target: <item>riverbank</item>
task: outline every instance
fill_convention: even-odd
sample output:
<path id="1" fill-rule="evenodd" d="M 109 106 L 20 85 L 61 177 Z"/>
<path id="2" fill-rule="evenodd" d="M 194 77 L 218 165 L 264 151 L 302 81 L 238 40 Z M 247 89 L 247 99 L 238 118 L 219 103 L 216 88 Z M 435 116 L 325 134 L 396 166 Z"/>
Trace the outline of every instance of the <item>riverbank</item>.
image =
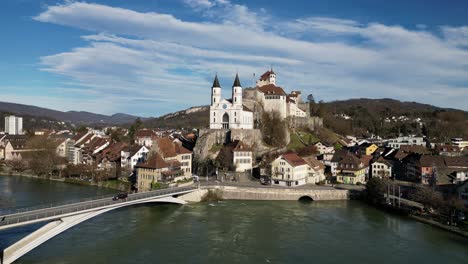
<path id="1" fill-rule="evenodd" d="M 409 215 L 410 218 L 420 222 L 423 223 L 427 224 L 440 229 L 454 233 L 462 236 L 466 238 L 468 238 L 468 232 L 465 231 L 460 229 L 461 228 L 445 225 L 439 222 L 431 220 L 426 218 L 413 215 Z"/>
<path id="2" fill-rule="evenodd" d="M 28 172 L 21 173 L 8 171 L 0 171 L 0 177 L 7 177 L 11 176 L 18 177 L 23 177 L 36 179 L 53 181 L 62 182 L 69 184 L 81 185 L 86 186 L 97 186 L 97 187 L 113 189 L 127 192 L 131 190 L 131 183 L 117 180 L 113 180 L 101 181 L 99 182 L 83 180 L 75 178 L 71 178 L 43 177 L 38 176 Z"/>

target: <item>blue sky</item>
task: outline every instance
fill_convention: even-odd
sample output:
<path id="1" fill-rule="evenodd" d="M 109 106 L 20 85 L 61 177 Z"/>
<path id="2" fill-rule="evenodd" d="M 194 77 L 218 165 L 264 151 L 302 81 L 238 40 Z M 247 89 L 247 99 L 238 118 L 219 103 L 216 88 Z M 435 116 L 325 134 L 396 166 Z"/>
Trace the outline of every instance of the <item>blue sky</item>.
<path id="1" fill-rule="evenodd" d="M 291 1 L 175 0 L 171 1 L 129 0 L 85 1 L 3 0 L 0 12 L 0 101 L 30 104 L 61 110 L 82 110 L 108 114 L 120 112 L 144 116 L 154 116 L 210 102 L 210 87 L 215 72 L 219 75 L 224 94 L 228 95 L 236 72 L 240 74 L 242 86 L 251 86 L 254 82 L 253 74 L 260 75 L 272 65 L 277 73 L 277 83 L 287 91 L 302 90 L 304 94 L 312 93 L 316 99 L 327 101 L 359 97 L 378 98 L 388 97 L 468 110 L 468 1 L 422 1 L 338 0 Z"/>

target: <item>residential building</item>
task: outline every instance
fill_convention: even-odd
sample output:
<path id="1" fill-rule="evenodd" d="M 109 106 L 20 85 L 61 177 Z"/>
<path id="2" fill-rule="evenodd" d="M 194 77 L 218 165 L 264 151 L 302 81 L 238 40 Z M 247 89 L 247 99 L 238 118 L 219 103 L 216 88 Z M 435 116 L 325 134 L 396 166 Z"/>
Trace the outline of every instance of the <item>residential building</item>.
<path id="1" fill-rule="evenodd" d="M 399 149 L 401 145 L 413 145 L 426 146 L 426 142 L 425 142 L 423 137 L 409 136 L 402 136 L 392 139 L 390 139 L 386 142 L 388 146 L 397 149 Z"/>
<path id="2" fill-rule="evenodd" d="M 308 176 L 309 172 L 309 166 L 306 161 L 294 153 L 288 153 L 280 156 L 271 163 L 272 179 L 272 185 L 284 186 L 293 187 L 303 185 L 307 183 Z"/>
<path id="3" fill-rule="evenodd" d="M 180 162 L 180 169 L 184 172 L 183 175 L 187 177 L 192 176 L 192 151 L 191 151 L 180 145 L 172 142 L 171 138 L 157 138 L 154 142 L 151 151 L 159 154 L 166 162 L 175 161 Z"/>
<path id="4" fill-rule="evenodd" d="M 366 182 L 365 175 L 365 167 L 361 160 L 351 153 L 347 153 L 345 157 L 344 157 L 338 162 L 336 180 L 338 183 L 351 184 L 362 184 Z"/>
<path id="5" fill-rule="evenodd" d="M 458 146 L 462 151 L 466 148 L 468 147 L 468 139 L 464 138 L 452 138 L 451 141 L 452 145 Z"/>
<path id="6" fill-rule="evenodd" d="M 437 146 L 436 146 L 435 150 L 438 155 L 445 156 L 461 156 L 462 152 L 459 146 L 455 145 L 439 145 Z"/>
<path id="7" fill-rule="evenodd" d="M 336 151 L 335 150 L 333 146 L 334 145 L 330 145 L 326 143 L 318 142 L 314 144 L 314 145 L 317 150 L 319 154 L 323 155 L 324 154 L 332 154 Z"/>
<path id="8" fill-rule="evenodd" d="M 133 145 L 135 146 L 128 146 L 122 150 L 121 155 L 121 164 L 122 168 L 125 168 L 130 170 L 132 172 L 137 163 L 141 163 L 145 161 L 147 158 L 150 149 L 145 146 Z"/>
<path id="9" fill-rule="evenodd" d="M 179 161 L 175 160 L 166 161 L 159 153 L 152 153 L 145 162 L 135 165 L 136 175 L 136 187 L 139 192 L 144 191 L 148 191 L 152 189 L 152 184 L 157 183 L 163 183 L 168 184 L 176 182 L 176 181 L 186 179 L 185 173 L 181 168 L 181 164 Z"/>
<path id="10" fill-rule="evenodd" d="M 243 90 L 237 73 L 232 88 L 232 99 L 222 99 L 222 92 L 217 75 L 215 77 L 211 90 L 210 120 L 210 129 L 253 129 L 254 120 L 253 119 L 253 112 L 243 105 Z"/>
<path id="11" fill-rule="evenodd" d="M 372 155 L 378 148 L 378 146 L 377 145 L 372 143 L 367 143 L 367 142 L 360 145 L 359 144 L 358 150 L 361 156 L 362 155 Z"/>
<path id="12" fill-rule="evenodd" d="M 379 157 L 375 162 L 371 164 L 371 177 L 374 178 L 374 177 L 381 178 L 391 178 L 392 176 L 392 170 L 393 166 L 391 162 L 387 160 L 382 157 Z"/>
<path id="13" fill-rule="evenodd" d="M 331 173 L 333 177 L 335 177 L 337 176 L 338 168 L 337 170 L 339 162 L 349 153 L 347 150 L 336 150 L 330 162 Z"/>
<path id="14" fill-rule="evenodd" d="M 6 116 L 5 119 L 5 133 L 9 134 L 10 135 L 22 135 L 23 133 L 23 119 L 22 117 L 18 117 L 11 115 L 13 116 Z"/>
<path id="15" fill-rule="evenodd" d="M 135 143 L 140 146 L 144 146 L 151 149 L 153 142 L 157 137 L 156 133 L 152 130 L 148 129 L 140 129 L 142 130 L 138 130 L 135 136 Z"/>
<path id="16" fill-rule="evenodd" d="M 232 151 L 233 153 L 233 164 L 235 167 L 235 171 L 238 172 L 243 172 L 252 170 L 253 158 L 253 156 L 252 149 L 244 144 L 242 141 L 238 140 L 237 139 L 234 143 L 234 147 Z"/>
<path id="17" fill-rule="evenodd" d="M 324 171 L 325 173 L 325 166 L 321 161 L 317 160 L 315 156 L 304 156 L 306 157 L 302 157 L 307 164 L 309 165 L 308 170 L 308 176 L 307 183 L 318 183 L 324 181 L 326 177 L 325 176 Z"/>

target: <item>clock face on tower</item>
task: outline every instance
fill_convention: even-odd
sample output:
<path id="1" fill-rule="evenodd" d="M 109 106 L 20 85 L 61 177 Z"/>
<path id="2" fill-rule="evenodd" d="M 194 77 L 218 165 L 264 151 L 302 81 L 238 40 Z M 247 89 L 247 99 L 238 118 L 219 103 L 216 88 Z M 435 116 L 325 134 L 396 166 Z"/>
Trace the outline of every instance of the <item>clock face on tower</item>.
<path id="1" fill-rule="evenodd" d="M 225 104 L 224 103 L 222 107 L 224 108 L 222 109 L 227 109 L 227 105 Z"/>

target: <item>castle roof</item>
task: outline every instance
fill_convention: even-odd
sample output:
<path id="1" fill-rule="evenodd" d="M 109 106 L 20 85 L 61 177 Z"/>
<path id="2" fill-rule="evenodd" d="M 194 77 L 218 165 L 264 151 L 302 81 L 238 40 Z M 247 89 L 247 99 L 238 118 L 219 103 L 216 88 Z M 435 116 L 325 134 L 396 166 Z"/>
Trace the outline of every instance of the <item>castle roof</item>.
<path id="1" fill-rule="evenodd" d="M 219 81 L 217 75 L 216 73 L 215 78 L 213 82 L 212 88 L 217 87 L 221 87 L 219 83 Z"/>
<path id="2" fill-rule="evenodd" d="M 235 80 L 233 86 L 234 87 L 241 87 L 241 86 L 238 74 L 236 74 Z"/>
<path id="3" fill-rule="evenodd" d="M 257 87 L 257 89 L 261 92 L 265 94 L 274 95 L 286 95 L 286 94 L 282 88 L 273 84 L 267 84 L 269 85 L 264 85 L 260 87 Z"/>
<path id="4" fill-rule="evenodd" d="M 268 80 L 268 79 L 271 74 L 275 74 L 272 69 L 268 71 L 267 71 L 263 74 L 261 75 L 260 80 L 264 81 Z"/>

